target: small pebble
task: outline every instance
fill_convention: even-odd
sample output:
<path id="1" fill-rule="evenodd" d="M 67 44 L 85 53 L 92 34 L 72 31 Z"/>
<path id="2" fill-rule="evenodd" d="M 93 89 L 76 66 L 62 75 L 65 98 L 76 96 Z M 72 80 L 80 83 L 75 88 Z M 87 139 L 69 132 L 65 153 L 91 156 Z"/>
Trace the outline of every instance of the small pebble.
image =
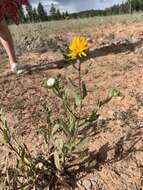
<path id="1" fill-rule="evenodd" d="M 92 186 L 91 181 L 87 179 L 85 179 L 82 181 L 82 185 L 85 189 L 86 190 L 91 190 Z"/>

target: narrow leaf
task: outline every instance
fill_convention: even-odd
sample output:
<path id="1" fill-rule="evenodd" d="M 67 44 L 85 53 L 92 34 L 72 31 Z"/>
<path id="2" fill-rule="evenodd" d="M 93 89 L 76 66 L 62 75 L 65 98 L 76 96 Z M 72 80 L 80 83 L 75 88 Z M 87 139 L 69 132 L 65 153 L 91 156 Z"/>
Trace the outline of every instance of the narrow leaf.
<path id="1" fill-rule="evenodd" d="M 55 150 L 54 155 L 54 159 L 55 165 L 58 170 L 61 170 L 60 160 L 58 152 Z"/>
<path id="2" fill-rule="evenodd" d="M 79 95 L 75 92 L 74 91 L 75 102 L 76 106 L 80 106 L 81 104 L 81 99 L 80 95 Z"/>
<path id="3" fill-rule="evenodd" d="M 119 90 L 115 88 L 114 88 L 110 90 L 108 97 L 111 98 L 120 96 L 121 94 Z"/>
<path id="4" fill-rule="evenodd" d="M 63 129 L 63 130 L 68 136 L 71 135 L 69 128 L 69 124 L 68 126 L 62 119 L 60 119 L 60 123 L 62 123 L 58 126 L 61 126 L 59 127 Z"/>
<path id="5" fill-rule="evenodd" d="M 82 86 L 83 98 L 82 96 L 83 100 L 87 95 L 87 90 L 86 86 L 84 82 L 82 82 Z"/>

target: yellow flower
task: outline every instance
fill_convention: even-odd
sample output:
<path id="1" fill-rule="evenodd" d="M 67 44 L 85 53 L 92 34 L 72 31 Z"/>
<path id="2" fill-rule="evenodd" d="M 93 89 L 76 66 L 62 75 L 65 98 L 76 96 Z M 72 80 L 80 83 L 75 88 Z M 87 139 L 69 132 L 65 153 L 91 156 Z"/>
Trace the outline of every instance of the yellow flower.
<path id="1" fill-rule="evenodd" d="M 71 58 L 75 58 L 80 57 L 80 58 L 85 57 L 88 55 L 84 52 L 88 49 L 88 46 L 87 39 L 84 37 L 77 36 L 79 37 L 74 37 L 74 38 L 71 43 L 69 47 L 70 53 L 67 55 Z"/>

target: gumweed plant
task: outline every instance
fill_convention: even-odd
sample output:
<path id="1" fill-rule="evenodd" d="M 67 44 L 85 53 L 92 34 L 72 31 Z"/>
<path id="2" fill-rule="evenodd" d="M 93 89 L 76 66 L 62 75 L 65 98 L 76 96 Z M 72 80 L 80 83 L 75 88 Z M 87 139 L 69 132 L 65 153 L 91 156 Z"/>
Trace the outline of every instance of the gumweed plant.
<path id="1" fill-rule="evenodd" d="M 46 82 L 48 89 L 54 93 L 59 99 L 61 103 L 61 107 L 62 111 L 58 118 L 52 122 L 51 116 L 53 111 L 48 109 L 49 134 L 47 142 L 52 143 L 53 147 L 52 152 L 55 165 L 57 171 L 61 173 L 65 172 L 67 168 L 70 168 L 71 160 L 76 157 L 76 152 L 81 151 L 85 148 L 89 139 L 87 135 L 83 135 L 83 130 L 88 128 L 92 126 L 97 120 L 99 115 L 97 114 L 98 108 L 99 108 L 109 101 L 112 97 L 119 96 L 119 91 L 115 88 L 110 91 L 108 97 L 103 101 L 97 101 L 97 105 L 93 111 L 88 115 L 85 116 L 83 113 L 83 104 L 84 100 L 88 94 L 87 87 L 85 83 L 82 79 L 81 72 L 81 68 L 86 56 L 88 57 L 89 48 L 88 46 L 88 42 L 86 38 L 81 36 L 76 36 L 78 37 L 74 37 L 69 47 L 68 56 L 70 60 L 74 60 L 76 63 L 72 65 L 77 72 L 77 81 L 73 81 L 70 77 L 68 80 L 70 88 L 66 85 L 61 86 L 62 80 L 61 76 L 52 77 L 54 78 L 49 78 Z"/>
<path id="2" fill-rule="evenodd" d="M 87 40 L 85 37 L 75 37 L 71 43 L 69 47 L 69 50 L 68 55 L 69 59 L 73 59 L 76 60 L 76 64 L 74 65 L 74 69 L 76 69 L 78 74 L 78 78 L 77 85 L 73 84 L 72 79 L 70 79 L 71 89 L 70 89 L 66 86 L 65 85 L 62 89 L 60 85 L 61 79 L 60 77 L 53 78 L 49 78 L 47 81 L 47 86 L 61 101 L 63 110 L 62 115 L 61 114 L 57 120 L 58 121 L 54 121 L 55 125 L 54 128 L 52 125 L 51 130 L 50 135 L 49 135 L 51 138 L 50 142 L 53 142 L 54 152 L 54 160 L 57 170 L 62 171 L 67 167 L 70 156 L 77 150 L 80 150 L 84 144 L 86 142 L 87 138 L 79 137 L 79 132 L 82 128 L 82 122 L 85 126 L 86 123 L 82 117 L 81 115 L 82 111 L 82 103 L 83 99 L 87 96 L 87 91 L 85 83 L 82 81 L 81 76 L 81 65 L 83 58 L 87 56 L 88 49 L 88 45 Z M 88 121 L 88 118 L 85 119 Z M 50 123 L 52 123 L 51 120 Z"/>
<path id="3" fill-rule="evenodd" d="M 107 97 L 104 101 L 97 101 L 96 107 L 91 113 L 87 115 L 83 114 L 83 106 L 84 100 L 88 94 L 87 87 L 85 83 L 82 79 L 81 72 L 81 68 L 84 61 L 85 57 L 88 57 L 88 53 L 89 49 L 87 39 L 81 36 L 74 37 L 74 38 L 69 46 L 68 54 L 69 60 L 73 60 L 76 62 L 72 66 L 77 72 L 77 81 L 73 81 L 70 77 L 66 83 L 64 79 L 60 76 L 52 77 L 45 81 L 45 87 L 56 96 L 59 101 L 60 107 L 60 111 L 55 118 L 55 112 L 52 107 L 51 107 L 45 103 L 43 107 L 47 117 L 47 123 L 48 127 L 42 131 L 44 144 L 46 145 L 46 153 L 44 152 L 42 156 L 37 158 L 32 156 L 26 145 L 19 145 L 16 140 L 12 141 L 11 134 L 5 119 L 1 119 L 3 126 L 1 129 L 1 133 L 5 142 L 12 151 L 16 153 L 17 159 L 17 171 L 15 175 L 10 175 L 7 171 L 7 174 L 3 174 L 5 180 L 1 180 L 0 185 L 7 185 L 7 187 L 13 187 L 13 189 L 32 189 L 33 187 L 36 189 L 44 189 L 48 187 L 50 189 L 58 189 L 58 185 L 60 184 L 60 188 L 61 190 L 63 185 L 69 188 L 70 190 L 72 186 L 70 173 L 72 173 L 72 169 L 73 163 L 79 163 L 78 156 L 86 147 L 89 138 L 84 132 L 94 124 L 95 124 L 98 118 L 97 112 L 99 108 L 109 101 L 112 97 L 119 96 L 120 92 L 116 89 L 112 89 Z"/>

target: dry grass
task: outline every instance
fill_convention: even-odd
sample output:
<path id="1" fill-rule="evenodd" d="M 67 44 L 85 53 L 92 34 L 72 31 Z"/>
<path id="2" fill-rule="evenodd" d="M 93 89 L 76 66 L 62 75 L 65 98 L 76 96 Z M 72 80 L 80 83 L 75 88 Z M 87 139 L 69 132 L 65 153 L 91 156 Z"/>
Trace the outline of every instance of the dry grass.
<path id="1" fill-rule="evenodd" d="M 89 31 L 87 29 L 99 26 L 103 25 L 101 26 L 105 28 L 106 28 L 110 25 L 118 23 L 124 24 L 132 22 L 135 22 L 142 21 L 143 17 L 143 13 L 135 13 L 137 14 L 129 15 L 130 14 L 111 16 L 102 17 L 98 17 L 79 19 L 75 19 L 60 21 L 56 21 L 46 22 L 34 24 L 26 24 L 18 26 L 14 25 L 11 25 L 10 28 L 16 40 L 20 40 L 23 35 L 27 35 L 31 34 L 35 36 L 36 35 L 40 33 L 43 37 L 43 35 L 55 34 L 67 34 L 67 32 L 76 32 L 88 34 Z"/>

